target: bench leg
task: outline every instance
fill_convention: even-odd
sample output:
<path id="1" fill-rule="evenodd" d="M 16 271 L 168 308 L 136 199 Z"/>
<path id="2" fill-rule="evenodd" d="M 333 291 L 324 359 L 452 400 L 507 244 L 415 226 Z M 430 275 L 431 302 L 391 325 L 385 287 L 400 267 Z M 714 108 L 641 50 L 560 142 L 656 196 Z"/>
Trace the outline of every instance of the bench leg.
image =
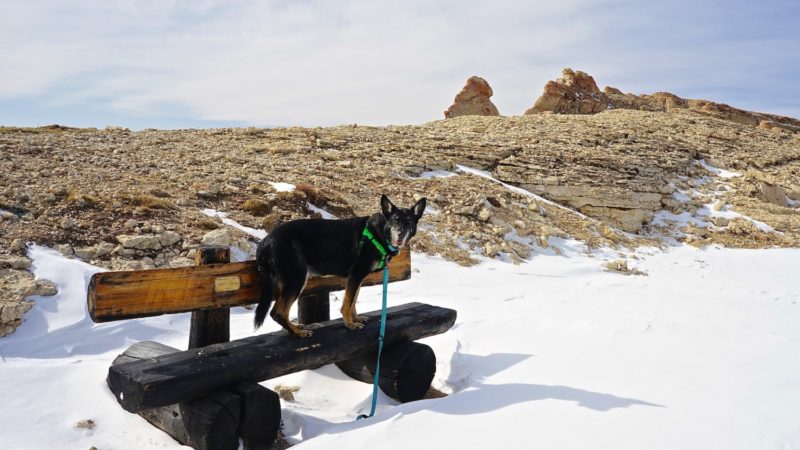
<path id="1" fill-rule="evenodd" d="M 275 440 L 281 421 L 280 399 L 276 393 L 254 382 L 237 382 L 223 390 L 211 392 L 198 399 L 156 408 L 142 410 L 139 415 L 180 443 L 198 449 L 211 450 L 239 449 L 239 437 L 243 441 L 245 450 L 267 450 Z M 156 342 L 144 341 L 133 345 L 115 359 L 112 365 L 173 353 L 179 350 Z"/>
<path id="2" fill-rule="evenodd" d="M 394 344 L 385 348 L 381 356 L 381 368 L 379 380 L 379 386 L 384 393 L 390 397 L 403 403 L 422 399 L 429 388 L 435 374 L 436 364 L 436 357 L 433 351 L 429 346 L 420 343 L 407 341 Z M 377 355 L 373 353 L 369 355 L 344 361 L 336 364 L 343 372 L 352 378 L 369 384 L 373 384 Z"/>
<path id="3" fill-rule="evenodd" d="M 305 325 L 320 322 L 330 321 L 330 296 L 329 292 L 320 292 L 320 293 L 301 295 L 298 301 L 298 322 Z"/>

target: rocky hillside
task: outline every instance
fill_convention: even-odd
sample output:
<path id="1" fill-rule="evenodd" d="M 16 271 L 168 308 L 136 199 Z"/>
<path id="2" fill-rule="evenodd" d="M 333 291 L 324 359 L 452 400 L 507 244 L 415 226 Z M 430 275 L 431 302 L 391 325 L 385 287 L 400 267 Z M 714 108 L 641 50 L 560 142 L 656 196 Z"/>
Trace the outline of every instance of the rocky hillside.
<path id="1" fill-rule="evenodd" d="M 789 119 L 763 115 L 754 124 L 717 107 L 702 109 L 664 96 L 634 96 L 607 89 L 590 97 L 608 103 L 598 114 L 555 114 L 552 110 L 511 117 L 469 115 L 412 126 L 257 129 L 253 128 L 131 132 L 127 129 L 0 128 L 0 259 L 0 310 L 4 323 L 18 322 L 19 299 L 41 288 L 29 282 L 20 288 L 19 273 L 25 262 L 19 260 L 28 241 L 50 246 L 70 255 L 113 269 L 190 265 L 194 248 L 204 242 L 230 244 L 249 252 L 257 239 L 227 225 L 207 208 L 227 213 L 227 218 L 247 227 L 268 230 L 291 218 L 319 216 L 321 209 L 338 217 L 370 214 L 378 209 L 379 194 L 386 193 L 398 204 L 409 205 L 422 195 L 429 198 L 429 205 L 413 249 L 443 256 L 462 264 L 473 264 L 477 255 L 520 261 L 543 251 L 559 251 L 559 238 L 575 238 L 591 247 L 608 246 L 619 248 L 684 241 L 697 245 L 718 244 L 739 247 L 800 246 L 800 134 Z M 559 88 L 562 97 L 590 101 L 577 91 Z M 292 192 L 277 183 L 296 185 Z"/>

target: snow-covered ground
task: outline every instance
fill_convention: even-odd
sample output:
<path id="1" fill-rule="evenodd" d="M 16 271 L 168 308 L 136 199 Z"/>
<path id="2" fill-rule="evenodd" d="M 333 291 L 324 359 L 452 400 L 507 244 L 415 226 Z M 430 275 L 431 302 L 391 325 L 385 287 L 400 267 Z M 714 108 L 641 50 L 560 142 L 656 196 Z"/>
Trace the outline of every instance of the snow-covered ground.
<path id="1" fill-rule="evenodd" d="M 279 384 L 299 386 L 295 402 L 283 404 L 285 431 L 298 449 L 403 449 L 490 448 L 607 449 L 800 449 L 800 249 L 744 250 L 682 246 L 667 250 L 639 249 L 630 262 L 649 276 L 628 276 L 602 270 L 601 260 L 619 257 L 613 252 L 591 256 L 567 251 L 566 256 L 538 255 L 520 266 L 492 260 L 467 269 L 434 257 L 414 255 L 412 280 L 390 285 L 389 304 L 422 301 L 459 310 L 456 326 L 447 333 L 423 340 L 434 348 L 439 360 L 434 385 L 450 396 L 400 405 L 382 395 L 375 418 L 354 422 L 355 417 L 369 408 L 371 386 L 347 379 L 334 365 L 265 382 L 266 387 Z M 55 281 L 60 289 L 56 297 L 39 298 L 23 324 L 12 336 L 0 339 L 0 445 L 3 449 L 76 448 L 120 449 L 179 448 L 175 442 L 137 416 L 121 410 L 105 385 L 106 370 L 115 356 L 137 340 L 154 340 L 185 349 L 190 323 L 186 314 L 93 325 L 85 311 L 85 291 L 89 277 L 97 269 L 39 246 L 30 249 L 35 275 Z M 237 307 L 232 314 L 232 339 L 252 335 L 252 312 Z M 379 308 L 381 287 L 362 288 L 359 309 L 365 311 Z M 75 428 L 77 422 L 90 418 L 97 424 L 93 431 Z M 277 325 L 268 320 L 262 332 L 277 330 Z M 331 310 L 338 309 L 338 293 Z"/>

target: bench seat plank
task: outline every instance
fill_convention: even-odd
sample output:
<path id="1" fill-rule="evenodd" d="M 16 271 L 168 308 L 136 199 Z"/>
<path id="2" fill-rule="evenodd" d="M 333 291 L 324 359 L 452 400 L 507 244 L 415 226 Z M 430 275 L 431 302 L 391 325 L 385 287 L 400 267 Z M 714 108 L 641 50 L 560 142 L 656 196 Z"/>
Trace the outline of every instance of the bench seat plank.
<path id="1" fill-rule="evenodd" d="M 369 318 L 363 329 L 355 331 L 346 328 L 341 318 L 313 325 L 314 335 L 307 338 L 291 337 L 285 330 L 146 359 L 115 365 L 110 368 L 107 380 L 109 387 L 123 408 L 132 412 L 198 398 L 206 393 L 235 382 L 244 381 L 258 382 L 303 370 L 311 369 L 375 352 L 380 325 L 380 310 L 364 314 Z M 418 303 L 411 303 L 388 308 L 384 343 L 388 347 L 395 343 L 415 340 L 445 332 L 453 326 L 457 315 L 455 310 Z"/>

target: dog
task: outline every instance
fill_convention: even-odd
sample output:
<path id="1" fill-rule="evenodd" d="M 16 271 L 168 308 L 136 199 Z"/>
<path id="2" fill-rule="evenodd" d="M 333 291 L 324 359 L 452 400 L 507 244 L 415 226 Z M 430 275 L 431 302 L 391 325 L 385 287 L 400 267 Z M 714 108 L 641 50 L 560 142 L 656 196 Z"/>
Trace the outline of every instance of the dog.
<path id="1" fill-rule="evenodd" d="M 258 246 L 256 256 L 257 267 L 261 277 L 262 287 L 254 319 L 254 325 L 256 330 L 263 324 L 270 306 L 274 302 L 270 315 L 275 321 L 292 334 L 302 338 L 312 336 L 312 331 L 289 320 L 288 315 L 291 307 L 303 290 L 309 276 L 320 275 L 332 275 L 347 277 L 346 289 L 341 311 L 345 326 L 352 330 L 362 329 L 367 317 L 357 315 L 355 306 L 361 284 L 368 274 L 381 269 L 416 233 L 417 225 L 426 207 L 426 198 L 422 198 L 411 208 L 397 208 L 384 193 L 380 200 L 381 211 L 370 216 L 336 220 L 314 219 L 303 219 L 286 222 L 275 228 Z M 378 246 L 382 246 L 387 254 L 383 255 Z"/>

